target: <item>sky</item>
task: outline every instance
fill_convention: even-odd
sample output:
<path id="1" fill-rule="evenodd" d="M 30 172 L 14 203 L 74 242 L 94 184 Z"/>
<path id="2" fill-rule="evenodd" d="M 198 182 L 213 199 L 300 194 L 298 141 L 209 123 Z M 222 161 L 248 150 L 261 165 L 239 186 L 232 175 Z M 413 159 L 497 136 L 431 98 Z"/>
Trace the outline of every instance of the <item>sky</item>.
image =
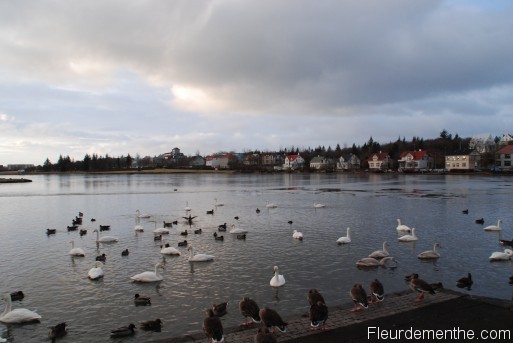
<path id="1" fill-rule="evenodd" d="M 0 0 L 0 165 L 29 163 L 41 166 L 46 159 L 56 163 L 60 155 L 81 161 L 86 154 L 117 156 L 157 156 L 177 147 L 186 155 L 208 155 L 221 151 L 274 151 L 286 148 L 347 147 L 362 145 L 372 137 L 374 141 L 384 144 L 404 138 L 436 139 L 442 130 L 465 138 L 489 133 L 494 137 L 513 132 L 513 5 L 509 0 L 486 1 L 468 0 L 422 1 L 400 0 L 193 0 L 91 0 L 87 1 L 61 0 Z"/>

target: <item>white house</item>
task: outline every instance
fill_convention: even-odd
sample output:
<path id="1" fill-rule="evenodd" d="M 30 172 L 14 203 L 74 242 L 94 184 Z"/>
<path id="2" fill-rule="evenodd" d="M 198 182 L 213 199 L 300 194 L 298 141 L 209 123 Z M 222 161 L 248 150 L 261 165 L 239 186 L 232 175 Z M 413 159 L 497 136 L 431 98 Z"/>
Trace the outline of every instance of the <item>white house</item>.
<path id="1" fill-rule="evenodd" d="M 476 169 L 479 165 L 481 157 L 480 153 L 474 150 L 466 150 L 462 151 L 458 151 L 446 154 L 445 161 L 445 168 L 449 171 L 470 171 Z"/>
<path id="2" fill-rule="evenodd" d="M 350 155 L 345 157 L 341 156 L 337 161 L 337 167 L 336 165 L 337 170 L 356 170 L 360 169 L 360 167 L 361 163 L 359 158 L 354 154 L 350 154 Z"/>
<path id="3" fill-rule="evenodd" d="M 495 165 L 503 170 L 513 170 L 512 166 L 513 156 L 513 145 L 507 145 L 500 149 L 495 153 L 496 163 Z"/>
<path id="4" fill-rule="evenodd" d="M 379 153 L 375 153 L 370 156 L 367 161 L 369 165 L 369 170 L 372 171 L 381 171 L 386 169 L 390 169 L 392 166 L 392 160 L 390 156 L 387 152 L 382 152 L 380 151 Z"/>
<path id="5" fill-rule="evenodd" d="M 334 164 L 332 159 L 321 156 L 316 156 L 311 159 L 310 163 L 310 167 L 311 169 L 322 170 L 333 170 Z"/>
<path id="6" fill-rule="evenodd" d="M 286 170 L 295 170 L 300 169 L 304 167 L 305 160 L 298 154 L 295 154 L 291 155 L 287 155 L 284 162 L 283 167 Z"/>
<path id="7" fill-rule="evenodd" d="M 398 160 L 399 170 L 406 171 L 419 171 L 431 169 L 434 167 L 434 160 L 430 153 L 424 150 L 420 150 L 416 151 L 408 151 L 404 152 L 400 155 L 400 159 Z"/>

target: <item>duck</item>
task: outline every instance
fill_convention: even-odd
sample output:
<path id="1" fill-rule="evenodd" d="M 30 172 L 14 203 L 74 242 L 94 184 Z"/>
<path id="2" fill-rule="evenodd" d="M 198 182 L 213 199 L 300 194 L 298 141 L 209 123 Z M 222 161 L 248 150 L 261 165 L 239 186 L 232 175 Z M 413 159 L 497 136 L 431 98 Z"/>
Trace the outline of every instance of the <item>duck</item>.
<path id="1" fill-rule="evenodd" d="M 303 240 L 303 234 L 300 232 L 296 230 L 294 230 L 293 233 L 292 237 L 295 239 L 302 240 Z"/>
<path id="2" fill-rule="evenodd" d="M 206 213 L 208 215 L 214 215 L 214 210 L 213 209 L 211 210 L 207 210 Z"/>
<path id="3" fill-rule="evenodd" d="M 203 262 L 210 261 L 214 260 L 215 257 L 213 255 L 205 254 L 194 254 L 193 251 L 193 247 L 192 245 L 187 248 L 189 251 L 190 252 L 188 260 L 190 262 Z"/>
<path id="4" fill-rule="evenodd" d="M 98 261 L 105 262 L 106 260 L 106 255 L 107 254 L 103 253 L 100 255 L 96 256 L 95 260 Z"/>
<path id="5" fill-rule="evenodd" d="M 10 324 L 14 324 L 34 322 L 38 322 L 42 317 L 37 313 L 33 311 L 23 308 L 12 309 L 12 302 L 10 293 L 4 293 L 0 298 L 1 301 L 2 299 L 5 303 L 5 307 L 3 312 L 0 316 L 0 322 Z"/>
<path id="6" fill-rule="evenodd" d="M 216 231 L 215 233 L 214 231 L 213 235 L 214 239 L 218 241 L 222 241 L 224 240 L 224 236 L 223 235 L 219 236 Z"/>
<path id="7" fill-rule="evenodd" d="M 257 332 L 254 337 L 254 343 L 277 343 L 277 340 L 273 333 L 272 334 L 266 326 L 262 326 L 258 328 Z"/>
<path id="8" fill-rule="evenodd" d="M 467 209 L 465 209 L 463 210 L 462 211 L 463 214 L 468 214 L 469 212 L 469 210 Z"/>
<path id="9" fill-rule="evenodd" d="M 399 241 L 404 242 L 408 242 L 417 241 L 418 239 L 415 232 L 415 228 L 412 228 L 411 230 L 411 234 L 407 234 L 402 236 L 398 238 Z"/>
<path id="10" fill-rule="evenodd" d="M 87 234 L 87 229 L 80 229 L 79 231 L 79 235 L 82 236 L 83 236 Z"/>
<path id="11" fill-rule="evenodd" d="M 124 256 L 128 256 L 129 255 L 129 251 L 130 250 L 126 249 L 122 251 L 121 255 Z"/>
<path id="12" fill-rule="evenodd" d="M 49 235 L 56 234 L 56 229 L 53 229 L 47 228 L 46 234 Z"/>
<path id="13" fill-rule="evenodd" d="M 110 336 L 111 338 L 115 338 L 131 336 L 135 334 L 135 325 L 132 323 L 127 326 L 124 326 L 111 330 L 111 334 Z"/>
<path id="14" fill-rule="evenodd" d="M 477 224 L 484 224 L 484 218 L 478 218 L 480 219 L 476 219 L 475 222 Z"/>
<path id="15" fill-rule="evenodd" d="M 24 294 L 23 291 L 19 290 L 21 291 L 15 291 L 10 293 L 11 301 L 15 301 L 22 300 L 24 298 Z"/>
<path id="16" fill-rule="evenodd" d="M 160 251 L 161 254 L 165 255 L 169 255 L 178 256 L 182 254 L 175 248 L 169 246 L 169 244 L 165 244 L 165 245 Z"/>
<path id="17" fill-rule="evenodd" d="M 309 306 L 311 306 L 315 304 L 319 301 L 323 301 L 321 302 L 325 303 L 325 301 L 323 297 L 316 288 L 311 288 L 308 293 L 307 295 L 307 299 Z"/>
<path id="18" fill-rule="evenodd" d="M 315 208 L 322 208 L 326 207 L 326 205 L 321 203 L 314 203 L 313 206 Z"/>
<path id="19" fill-rule="evenodd" d="M 420 294 L 419 295 L 415 300 L 415 302 L 418 302 L 424 299 L 424 293 L 428 293 L 434 296 L 435 292 L 432 286 L 432 285 L 421 279 L 419 279 L 418 274 L 414 273 L 412 274 L 411 274 L 409 287 L 414 291 L 415 291 Z"/>
<path id="20" fill-rule="evenodd" d="M 51 340 L 52 343 L 55 343 L 56 339 L 65 336 L 67 333 L 67 328 L 66 330 L 67 325 L 64 321 L 54 326 L 49 327 L 48 336 Z"/>
<path id="21" fill-rule="evenodd" d="M 243 234 L 238 234 L 237 233 L 236 238 L 240 240 L 244 240 L 246 239 L 246 235 L 248 234 L 245 233 Z"/>
<path id="22" fill-rule="evenodd" d="M 95 266 L 89 270 L 88 274 L 88 278 L 91 280 L 98 280 L 104 276 L 104 273 L 102 268 L 101 267 L 102 263 L 98 261 L 95 264 Z"/>
<path id="23" fill-rule="evenodd" d="M 229 233 L 232 234 L 244 234 L 248 232 L 247 230 L 235 227 L 235 226 L 233 223 L 231 226 L 232 228 Z"/>
<path id="24" fill-rule="evenodd" d="M 161 241 L 162 239 L 162 235 L 155 235 L 154 237 L 154 241 Z"/>
<path id="25" fill-rule="evenodd" d="M 369 257 L 363 258 L 357 261 L 356 263 L 357 267 L 376 267 L 381 266 L 386 267 L 386 264 L 390 261 L 394 263 L 393 268 L 397 263 L 397 262 L 395 258 L 390 256 L 388 256 L 379 260 L 375 258 Z"/>
<path id="26" fill-rule="evenodd" d="M 433 247 L 433 250 L 429 250 L 422 252 L 417 255 L 417 258 L 425 260 L 428 259 L 437 259 L 440 257 L 440 253 L 438 251 L 439 247 L 440 249 L 441 247 L 440 243 L 435 243 Z"/>
<path id="27" fill-rule="evenodd" d="M 241 326 L 248 326 L 254 323 L 260 323 L 261 319 L 259 313 L 260 309 L 257 303 L 252 299 L 246 296 L 239 301 L 239 310 L 242 315 L 245 319 L 245 322 L 242 323 Z M 249 316 L 249 321 L 247 320 Z"/>
<path id="28" fill-rule="evenodd" d="M 202 228 L 198 228 L 200 229 L 195 229 L 194 232 L 194 234 L 201 234 L 202 232 Z"/>
<path id="29" fill-rule="evenodd" d="M 182 232 L 181 230 L 180 235 L 185 236 L 189 235 L 188 234 L 188 231 L 186 230 L 183 231 Z"/>
<path id="30" fill-rule="evenodd" d="M 457 280 L 456 284 L 458 288 L 466 288 L 470 289 L 473 283 L 472 277 L 470 272 L 468 272 L 466 277 L 463 277 Z"/>
<path id="31" fill-rule="evenodd" d="M 131 277 L 131 279 L 137 282 L 155 282 L 162 281 L 163 277 L 158 271 L 159 268 L 164 268 L 164 265 L 160 263 L 156 263 L 155 266 L 155 270 L 153 271 L 146 271 L 142 273 L 137 274 Z"/>
<path id="32" fill-rule="evenodd" d="M 310 330 L 315 330 L 320 328 L 324 328 L 325 325 L 328 318 L 328 308 L 324 302 L 324 301 L 319 300 L 310 306 L 309 312 L 310 326 Z"/>
<path id="33" fill-rule="evenodd" d="M 384 300 L 384 288 L 382 283 L 376 278 L 370 283 L 369 287 L 370 293 L 370 303 L 380 302 Z"/>
<path id="34" fill-rule="evenodd" d="M 97 237 L 97 240 L 95 241 L 102 243 L 114 243 L 118 241 L 118 239 L 117 237 L 109 236 L 104 236 L 100 237 L 99 231 L 96 229 L 94 229 L 93 232 L 95 232 Z"/>
<path id="35" fill-rule="evenodd" d="M 407 225 L 401 224 L 401 220 L 399 219 L 397 219 L 398 224 L 396 228 L 397 231 L 400 232 L 411 232 L 411 229 Z"/>
<path id="36" fill-rule="evenodd" d="M 260 213 L 260 209 L 258 208 L 256 208 L 256 212 L 257 214 Z"/>
<path id="37" fill-rule="evenodd" d="M 165 228 L 167 227 L 171 227 L 173 226 L 172 222 L 166 222 L 164 219 L 163 223 L 163 227 Z"/>
<path id="38" fill-rule="evenodd" d="M 226 315 L 227 311 L 227 306 L 228 302 L 224 302 L 217 304 L 213 304 L 211 308 L 212 308 L 213 311 L 215 316 L 220 317 Z"/>
<path id="39" fill-rule="evenodd" d="M 100 225 L 102 224 L 99 225 L 100 231 L 106 231 L 110 230 L 110 225 Z"/>
<path id="40" fill-rule="evenodd" d="M 203 330 L 206 336 L 212 340 L 212 342 L 223 342 L 224 340 L 223 326 L 220 318 L 214 315 L 212 309 L 206 309 L 206 316 L 203 322 Z"/>
<path id="41" fill-rule="evenodd" d="M 227 224 L 225 223 L 218 226 L 218 231 L 226 231 L 227 227 Z"/>
<path id="42" fill-rule="evenodd" d="M 151 305 L 151 298 L 147 296 L 139 295 L 141 294 L 137 293 L 134 296 L 134 302 L 136 306 L 144 306 Z"/>
<path id="43" fill-rule="evenodd" d="M 84 257 L 85 255 L 85 253 L 83 249 L 81 248 L 75 248 L 74 245 L 74 240 L 70 241 L 72 248 L 69 252 L 70 255 L 73 256 L 80 257 Z"/>
<path id="44" fill-rule="evenodd" d="M 491 225 L 484 228 L 484 231 L 500 231 L 501 229 L 500 225 L 502 222 L 502 221 L 500 218 L 497 223 L 497 225 Z"/>
<path id="45" fill-rule="evenodd" d="M 513 255 L 513 250 L 509 249 L 505 249 L 504 252 L 494 252 L 491 254 L 489 258 L 491 262 L 498 261 L 503 261 L 510 260 Z"/>
<path id="46" fill-rule="evenodd" d="M 347 244 L 351 243 L 351 239 L 350 232 L 351 228 L 350 230 L 349 226 L 346 230 L 346 236 L 343 236 L 337 239 L 336 243 L 340 245 L 343 244 Z"/>
<path id="47" fill-rule="evenodd" d="M 157 318 L 158 319 L 144 321 L 140 323 L 140 327 L 142 330 L 149 331 L 161 332 L 162 323 L 161 319 Z"/>
<path id="48" fill-rule="evenodd" d="M 357 283 L 351 287 L 350 292 L 350 297 L 353 302 L 353 308 L 350 310 L 353 312 L 359 311 L 363 309 L 367 309 L 368 308 L 368 304 L 367 295 L 364 289 L 361 284 Z"/>
<path id="49" fill-rule="evenodd" d="M 181 242 L 178 242 L 178 246 L 180 247 L 184 247 L 187 246 L 188 243 L 187 240 L 185 240 Z"/>
<path id="50" fill-rule="evenodd" d="M 283 275 L 279 274 L 279 270 L 278 266 L 274 266 L 273 268 L 274 274 L 270 281 L 270 286 L 275 287 L 280 287 L 284 285 L 285 283 L 285 279 Z"/>
<path id="51" fill-rule="evenodd" d="M 371 253 L 368 257 L 379 259 L 389 256 L 389 253 L 387 249 L 388 243 L 385 241 L 383 244 L 383 250 L 377 250 Z"/>
<path id="52" fill-rule="evenodd" d="M 503 246 L 513 246 L 513 239 L 511 240 L 507 240 L 499 239 L 499 244 Z"/>
<path id="53" fill-rule="evenodd" d="M 279 316 L 278 312 L 266 306 L 259 311 L 259 315 L 263 323 L 267 328 L 271 328 L 273 331 L 275 327 L 276 328 L 282 333 L 286 332 L 287 327 L 288 323 L 284 321 L 280 315 Z"/>

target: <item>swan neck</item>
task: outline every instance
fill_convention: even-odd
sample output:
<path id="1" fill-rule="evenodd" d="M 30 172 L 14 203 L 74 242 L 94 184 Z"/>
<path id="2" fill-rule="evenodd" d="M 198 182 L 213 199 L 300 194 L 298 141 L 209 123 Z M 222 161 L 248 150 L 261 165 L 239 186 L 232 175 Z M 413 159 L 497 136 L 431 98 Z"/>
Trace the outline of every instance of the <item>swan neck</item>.
<path id="1" fill-rule="evenodd" d="M 10 312 L 12 307 L 12 303 L 10 294 L 7 293 L 5 296 L 5 304 L 6 302 L 5 308 L 3 312 L 0 316 L 0 318 L 4 317 L 6 315 Z"/>

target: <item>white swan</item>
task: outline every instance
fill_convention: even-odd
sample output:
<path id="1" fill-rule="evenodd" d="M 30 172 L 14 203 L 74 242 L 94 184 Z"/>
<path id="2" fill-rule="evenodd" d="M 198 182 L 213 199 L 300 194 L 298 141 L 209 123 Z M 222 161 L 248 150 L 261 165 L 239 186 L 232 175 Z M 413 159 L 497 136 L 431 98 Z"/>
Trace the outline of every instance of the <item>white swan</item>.
<path id="1" fill-rule="evenodd" d="M 155 228 L 153 231 L 153 232 L 155 235 L 168 234 L 170 233 L 170 230 L 166 228 L 162 227 L 163 228 Z"/>
<path id="2" fill-rule="evenodd" d="M 104 275 L 104 273 L 102 267 L 101 268 L 102 263 L 100 262 L 96 262 L 95 265 L 95 267 L 91 268 L 88 273 L 88 278 L 92 280 L 97 280 L 103 277 Z"/>
<path id="3" fill-rule="evenodd" d="M 325 205 L 321 203 L 314 203 L 313 206 L 315 208 L 322 208 L 326 206 L 327 205 Z"/>
<path id="4" fill-rule="evenodd" d="M 194 254 L 193 252 L 193 248 L 194 247 L 190 246 L 187 248 L 190 252 L 188 260 L 190 262 L 198 262 L 211 261 L 215 258 L 214 257 L 213 255 L 203 254 Z"/>
<path id="5" fill-rule="evenodd" d="M 280 287 L 284 285 L 285 283 L 285 279 L 283 275 L 279 274 L 279 270 L 278 266 L 274 266 L 273 268 L 274 274 L 270 281 L 270 286 L 275 287 Z"/>
<path id="6" fill-rule="evenodd" d="M 489 258 L 491 262 L 496 261 L 503 261 L 510 260 L 513 255 L 513 250 L 509 249 L 505 249 L 504 252 L 493 252 Z"/>
<path id="7" fill-rule="evenodd" d="M 94 229 L 93 232 L 96 232 L 97 239 L 96 240 L 97 242 L 106 243 L 111 243 L 119 241 L 117 237 L 109 236 L 104 236 L 100 237 L 99 231 L 96 229 Z"/>
<path id="8" fill-rule="evenodd" d="M 231 225 L 232 228 L 229 233 L 234 234 L 243 234 L 248 232 L 249 231 L 240 228 L 236 228 L 234 224 Z"/>
<path id="9" fill-rule="evenodd" d="M 220 206 L 224 206 L 224 203 L 218 203 L 218 199 L 216 197 L 215 200 L 215 205 L 216 207 Z"/>
<path id="10" fill-rule="evenodd" d="M 141 214 L 139 210 L 137 208 L 136 213 L 136 217 L 139 218 L 149 218 L 152 217 L 148 214 Z"/>
<path id="11" fill-rule="evenodd" d="M 418 238 L 415 233 L 415 228 L 412 228 L 411 230 L 411 234 L 407 234 L 402 236 L 397 239 L 402 242 L 406 242 L 417 241 L 418 239 Z"/>
<path id="12" fill-rule="evenodd" d="M 397 262 L 394 257 L 388 256 L 381 259 L 382 260 L 378 260 L 375 258 L 369 257 L 363 258 L 357 261 L 356 264 L 359 267 L 375 267 L 382 266 L 386 267 L 386 263 L 389 261 L 394 262 L 394 267 L 397 263 Z"/>
<path id="13" fill-rule="evenodd" d="M 132 276 L 131 279 L 138 282 L 153 282 L 162 281 L 163 277 L 158 271 L 159 268 L 164 268 L 163 264 L 159 263 L 155 264 L 155 270 L 154 272 L 150 271 L 146 271 L 142 273 Z"/>
<path id="14" fill-rule="evenodd" d="M 294 230 L 293 233 L 292 237 L 295 239 L 302 240 L 303 240 L 303 234 L 300 232 L 296 230 Z"/>
<path id="15" fill-rule="evenodd" d="M 175 248 L 173 247 L 165 247 L 165 245 L 164 244 L 164 248 L 161 249 L 160 253 L 166 255 L 175 255 L 177 256 L 182 254 Z"/>
<path id="16" fill-rule="evenodd" d="M 407 225 L 401 224 L 401 220 L 399 219 L 397 219 L 398 225 L 396 229 L 398 230 L 396 231 L 403 232 L 411 232 L 411 230 Z"/>
<path id="17" fill-rule="evenodd" d="M 379 259 L 390 256 L 389 255 L 387 248 L 388 244 L 386 241 L 383 244 L 383 250 L 377 250 L 370 254 L 368 257 Z"/>
<path id="18" fill-rule="evenodd" d="M 428 250 L 420 253 L 417 257 L 420 259 L 436 259 L 440 257 L 440 253 L 438 251 L 439 248 L 441 248 L 440 243 L 435 243 L 433 247 L 433 250 Z"/>
<path id="19" fill-rule="evenodd" d="M 187 200 L 185 208 L 183 209 L 187 212 L 191 211 L 191 207 L 189 207 L 188 202 Z"/>
<path id="20" fill-rule="evenodd" d="M 276 208 L 277 206 L 276 204 L 272 203 L 271 203 L 268 201 L 266 205 L 266 208 Z"/>
<path id="21" fill-rule="evenodd" d="M 81 248 L 75 248 L 74 245 L 74 240 L 70 241 L 72 248 L 69 252 L 69 254 L 73 256 L 77 256 L 84 257 L 85 255 L 85 253 L 83 249 Z"/>
<path id="22" fill-rule="evenodd" d="M 347 244 L 351 243 L 350 230 L 350 229 L 348 226 L 346 236 L 343 236 L 337 239 L 337 244 Z"/>
<path id="23" fill-rule="evenodd" d="M 497 225 L 491 225 L 484 228 L 484 231 L 500 231 L 501 229 L 500 225 L 502 222 L 501 218 L 500 220 L 499 218 Z"/>
<path id="24" fill-rule="evenodd" d="M 35 322 L 42 318 L 39 314 L 33 311 L 24 308 L 20 308 L 12 310 L 12 302 L 10 293 L 4 293 L 0 298 L 2 300 L 6 303 L 5 308 L 3 312 L 0 316 L 0 322 L 7 323 L 14 323 Z"/>
<path id="25" fill-rule="evenodd" d="M 144 229 L 142 225 L 137 225 L 134 227 L 134 231 L 139 232 L 144 232 Z"/>

